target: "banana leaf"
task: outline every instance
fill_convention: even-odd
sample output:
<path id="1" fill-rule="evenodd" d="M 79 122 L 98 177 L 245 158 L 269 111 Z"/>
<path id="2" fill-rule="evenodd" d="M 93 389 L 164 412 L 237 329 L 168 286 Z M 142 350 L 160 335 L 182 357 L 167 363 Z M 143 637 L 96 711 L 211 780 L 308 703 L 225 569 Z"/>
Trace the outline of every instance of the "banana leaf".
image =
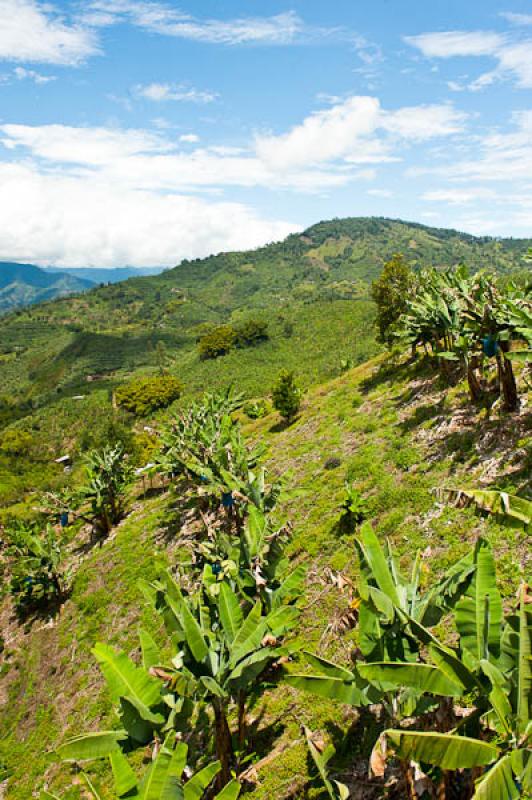
<path id="1" fill-rule="evenodd" d="M 402 758 L 434 765 L 446 770 L 468 769 L 493 763 L 498 758 L 499 749 L 492 744 L 468 737 L 449 734 L 426 732 L 417 732 L 388 729 L 384 733 L 393 748 Z"/>
<path id="2" fill-rule="evenodd" d="M 452 680 L 439 668 L 428 664 L 418 663 L 407 664 L 403 663 L 383 662 L 357 665 L 358 671 L 362 677 L 384 691 L 406 687 L 425 693 L 444 696 L 459 697 L 464 694 L 464 686 Z"/>
<path id="3" fill-rule="evenodd" d="M 514 777 L 512 766 L 512 754 L 509 753 L 504 756 L 493 766 L 486 771 L 480 779 L 476 782 L 473 800 L 516 800 L 521 797 L 521 793 L 516 784 Z"/>
<path id="4" fill-rule="evenodd" d="M 126 742 L 128 733 L 124 730 L 118 730 L 116 731 L 106 731 L 81 735 L 71 739 L 57 749 L 57 753 L 62 760 L 73 760 L 77 761 L 99 759 L 121 751 L 120 742 Z"/>
<path id="5" fill-rule="evenodd" d="M 331 800 L 347 800 L 350 795 L 348 788 L 343 784 L 335 780 L 331 781 L 328 776 L 327 765 L 336 752 L 333 746 L 329 745 L 322 751 L 316 746 L 312 739 L 312 733 L 306 726 L 304 729 L 308 747 L 313 760 L 317 768 L 322 781 L 328 793 Z"/>
<path id="6" fill-rule="evenodd" d="M 98 662 L 106 680 L 111 694 L 114 699 L 118 699 L 122 696 L 129 696 L 136 704 L 147 708 L 160 702 L 160 685 L 158 681 L 150 676 L 143 668 L 136 666 L 126 654 L 107 645 L 99 643 L 93 649 L 93 653 Z"/>

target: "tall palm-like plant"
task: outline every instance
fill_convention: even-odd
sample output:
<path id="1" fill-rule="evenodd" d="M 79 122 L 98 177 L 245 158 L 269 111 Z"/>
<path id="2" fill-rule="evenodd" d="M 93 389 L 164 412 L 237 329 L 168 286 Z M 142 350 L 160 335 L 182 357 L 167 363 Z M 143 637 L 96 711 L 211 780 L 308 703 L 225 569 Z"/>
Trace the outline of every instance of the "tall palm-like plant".
<path id="1" fill-rule="evenodd" d="M 387 742 L 391 750 L 401 756 L 448 771 L 475 770 L 481 773 L 472 789 L 474 800 L 507 800 L 527 796 L 532 790 L 532 598 L 526 583 L 521 586 L 516 610 L 503 619 L 501 603 L 494 582 L 494 566 L 487 555 L 468 593 L 456 610 L 456 623 L 460 636 L 459 648 L 447 648 L 419 625 L 414 632 L 427 647 L 439 673 L 451 678 L 474 707 L 462 724 L 455 724 L 450 731 L 444 733 L 391 729 L 384 732 L 378 747 Z"/>
<path id="2" fill-rule="evenodd" d="M 95 645 L 94 651 L 114 700 L 119 703 L 121 729 L 81 735 L 66 743 L 59 753 L 62 758 L 81 760 L 85 757 L 105 757 L 131 750 L 159 740 L 171 732 L 186 729 L 195 710 L 206 709 L 211 712 L 216 753 L 220 764 L 217 780 L 219 789 L 230 783 L 232 771 L 238 770 L 247 742 L 246 716 L 249 705 L 260 693 L 266 681 L 271 682 L 282 673 L 275 666 L 290 655 L 292 648 L 282 643 L 282 638 L 297 623 L 298 611 L 293 604 L 298 595 L 289 585 L 281 584 L 271 595 L 271 606 L 267 609 L 259 598 L 253 603 L 245 596 L 234 591 L 225 580 L 216 594 L 205 590 L 186 596 L 169 574 L 165 580 L 143 585 L 144 592 L 162 618 L 175 649 L 171 662 L 166 662 L 149 632 L 141 631 L 142 665 L 137 665 L 124 653 L 102 644 Z M 237 732 L 233 738 L 229 721 L 233 710 L 237 716 Z"/>
<path id="3" fill-rule="evenodd" d="M 85 482 L 77 493 L 77 500 L 78 506 L 90 506 L 88 515 L 82 512 L 79 516 L 87 516 L 92 522 L 97 535 L 105 536 L 110 532 L 111 528 L 120 522 L 124 515 L 126 507 L 127 491 L 133 479 L 133 469 L 121 444 L 111 447 L 107 447 L 100 451 L 94 451 L 90 453 L 87 460 Z"/>
<path id="4" fill-rule="evenodd" d="M 9 589 L 19 614 L 24 614 L 53 600 L 59 600 L 66 594 L 67 576 L 64 564 L 64 538 L 49 524 L 43 532 L 35 526 L 20 523 L 7 529 L 7 541 L 4 548 L 7 559 L 8 571 L 10 575 Z"/>

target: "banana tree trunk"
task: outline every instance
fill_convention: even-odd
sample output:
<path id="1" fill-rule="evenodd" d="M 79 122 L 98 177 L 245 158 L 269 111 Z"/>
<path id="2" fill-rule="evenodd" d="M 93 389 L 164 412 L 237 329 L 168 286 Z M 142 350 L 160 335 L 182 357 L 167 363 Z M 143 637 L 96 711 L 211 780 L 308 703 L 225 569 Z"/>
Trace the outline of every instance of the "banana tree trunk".
<path id="1" fill-rule="evenodd" d="M 511 361 L 505 357 L 500 353 L 496 354 L 499 377 L 500 388 L 503 400 L 503 405 L 506 410 L 511 411 L 515 411 L 518 407 L 519 402 L 515 378 Z M 508 343 L 502 341 L 501 346 L 503 353 L 508 351 L 509 348 Z"/>
<path id="2" fill-rule="evenodd" d="M 244 692 L 240 690 L 238 698 L 238 737 L 239 753 L 243 752 L 247 736 L 247 732 L 246 727 L 247 727 L 246 716 L 246 696 Z"/>
<path id="3" fill-rule="evenodd" d="M 466 372 L 471 401 L 476 402 L 482 398 L 483 393 L 482 384 L 479 375 L 476 360 L 468 360 Z"/>
<path id="4" fill-rule="evenodd" d="M 234 760 L 234 754 L 231 734 L 227 719 L 225 706 L 221 703 L 214 703 L 216 749 L 217 757 L 221 765 L 221 771 L 218 773 L 217 782 L 218 789 L 222 789 L 231 779 L 231 770 Z"/>

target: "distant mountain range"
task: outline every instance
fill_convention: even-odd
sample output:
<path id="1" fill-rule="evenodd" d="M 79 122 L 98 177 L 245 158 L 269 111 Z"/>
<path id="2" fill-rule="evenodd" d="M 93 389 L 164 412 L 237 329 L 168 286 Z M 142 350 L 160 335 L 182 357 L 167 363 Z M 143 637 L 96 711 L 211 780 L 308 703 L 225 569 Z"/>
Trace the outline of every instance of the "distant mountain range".
<path id="1" fill-rule="evenodd" d="M 106 268 L 89 267 L 83 268 L 43 267 L 48 272 L 59 272 L 66 273 L 73 276 L 85 279 L 97 284 L 104 283 L 116 283 L 134 277 L 150 276 L 157 275 L 165 269 L 164 267 L 128 267 Z"/>
<path id="2" fill-rule="evenodd" d="M 115 283 L 134 277 L 158 275 L 164 268 L 149 267 L 143 268 L 124 267 L 120 268 L 71 268 L 39 267 L 35 265 L 10 262 L 0 262 L 0 314 L 22 307 L 85 291 L 100 284 Z"/>
<path id="3" fill-rule="evenodd" d="M 0 262 L 0 314 L 13 309 L 76 293 L 83 292 L 95 286 L 94 282 L 62 272 L 49 272 L 34 265 L 9 262 Z"/>

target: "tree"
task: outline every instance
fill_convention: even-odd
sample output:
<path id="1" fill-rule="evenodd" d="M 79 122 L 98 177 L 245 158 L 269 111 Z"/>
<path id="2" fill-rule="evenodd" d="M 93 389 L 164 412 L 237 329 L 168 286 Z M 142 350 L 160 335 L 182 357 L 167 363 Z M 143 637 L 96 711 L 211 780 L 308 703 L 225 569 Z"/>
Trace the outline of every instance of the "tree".
<path id="1" fill-rule="evenodd" d="M 181 396 L 183 388 L 182 384 L 176 377 L 162 373 L 155 376 L 148 376 L 135 379 L 118 387 L 115 393 L 116 404 L 137 416 L 143 416 L 161 408 L 165 408 Z"/>
<path id="2" fill-rule="evenodd" d="M 201 337 L 198 344 L 200 358 L 203 360 L 216 358 L 226 354 L 234 347 L 236 335 L 235 331 L 231 325 L 222 325 L 213 328 Z"/>
<path id="3" fill-rule="evenodd" d="M 268 339 L 268 323 L 262 320 L 252 318 L 234 326 L 235 336 L 235 345 L 238 347 L 246 347 L 253 346 Z"/>
<path id="4" fill-rule="evenodd" d="M 397 253 L 384 265 L 382 272 L 378 279 L 373 282 L 371 288 L 371 295 L 377 306 L 377 316 L 378 338 L 381 343 L 391 344 L 392 340 L 391 329 L 405 310 L 408 297 L 414 283 L 413 273 L 402 255 Z"/>
<path id="5" fill-rule="evenodd" d="M 300 408 L 302 391 L 295 382 L 294 373 L 283 370 L 279 375 L 276 383 L 272 390 L 272 399 L 274 407 L 281 415 L 288 422 L 294 419 Z"/>

